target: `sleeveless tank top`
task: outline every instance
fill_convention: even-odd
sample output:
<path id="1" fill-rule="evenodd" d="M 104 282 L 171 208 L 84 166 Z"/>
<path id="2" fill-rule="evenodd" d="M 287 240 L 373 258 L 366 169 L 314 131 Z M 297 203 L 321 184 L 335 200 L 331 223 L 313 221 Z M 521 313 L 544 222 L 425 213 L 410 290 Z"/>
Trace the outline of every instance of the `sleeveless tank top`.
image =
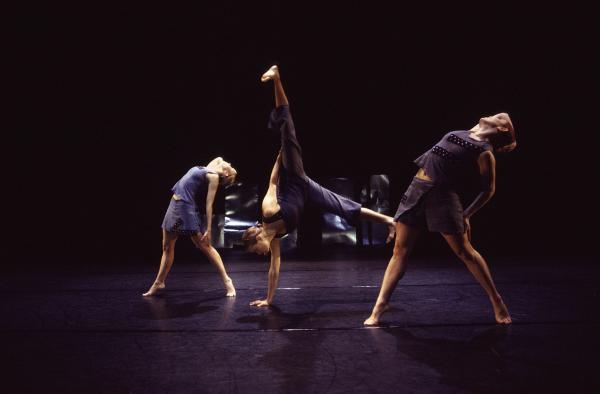
<path id="1" fill-rule="evenodd" d="M 476 177 L 478 173 L 477 161 L 480 154 L 486 151 L 492 150 L 491 144 L 486 141 L 481 141 L 474 139 L 469 136 L 471 132 L 466 130 L 450 131 L 434 146 L 415 160 L 414 163 L 425 171 L 427 175 L 431 178 L 436 185 L 451 187 L 462 185 Z"/>

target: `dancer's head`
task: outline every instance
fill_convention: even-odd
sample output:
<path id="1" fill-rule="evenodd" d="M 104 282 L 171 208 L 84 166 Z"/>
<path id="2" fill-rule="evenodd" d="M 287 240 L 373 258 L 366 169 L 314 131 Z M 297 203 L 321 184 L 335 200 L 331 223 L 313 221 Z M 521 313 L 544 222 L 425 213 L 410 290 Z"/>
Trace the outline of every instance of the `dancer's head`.
<path id="1" fill-rule="evenodd" d="M 512 121 L 507 113 L 499 113 L 494 115 L 486 117 L 482 117 L 479 121 L 479 128 L 489 131 L 488 138 L 493 147 L 495 152 L 506 153 L 511 151 L 517 146 L 514 127 Z"/>
<path id="2" fill-rule="evenodd" d="M 219 181 L 220 185 L 225 186 L 229 186 L 234 182 L 237 175 L 237 171 L 235 169 L 231 164 L 232 163 L 227 162 L 220 157 L 218 157 L 210 163 L 215 163 L 215 170 L 219 176 Z"/>
<path id="3" fill-rule="evenodd" d="M 254 226 L 247 228 L 241 237 L 246 247 L 246 250 L 250 252 L 262 255 L 268 254 L 270 250 L 270 245 L 271 239 L 265 236 L 263 230 L 262 225 L 259 224 Z"/>

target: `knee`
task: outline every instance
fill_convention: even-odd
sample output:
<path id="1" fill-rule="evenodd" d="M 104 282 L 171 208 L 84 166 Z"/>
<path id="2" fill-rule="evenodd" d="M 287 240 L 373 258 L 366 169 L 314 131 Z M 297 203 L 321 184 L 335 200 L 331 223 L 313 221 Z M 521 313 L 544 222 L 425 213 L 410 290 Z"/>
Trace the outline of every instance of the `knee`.
<path id="1" fill-rule="evenodd" d="M 466 263 L 471 263 L 476 261 L 477 256 L 477 252 L 471 247 L 464 246 L 459 248 L 455 250 L 456 255 L 463 261 Z"/>
<path id="2" fill-rule="evenodd" d="M 162 245 L 162 251 L 165 253 L 172 253 L 174 249 L 174 243 L 170 242 L 163 242 Z"/>
<path id="3" fill-rule="evenodd" d="M 395 246 L 393 252 L 393 258 L 401 262 L 402 262 L 407 258 L 409 253 L 409 249 L 405 246 Z"/>
<path id="4" fill-rule="evenodd" d="M 206 253 L 210 250 L 211 246 L 208 242 L 200 241 L 196 243 L 195 244 L 196 248 L 201 251 L 201 252 Z"/>

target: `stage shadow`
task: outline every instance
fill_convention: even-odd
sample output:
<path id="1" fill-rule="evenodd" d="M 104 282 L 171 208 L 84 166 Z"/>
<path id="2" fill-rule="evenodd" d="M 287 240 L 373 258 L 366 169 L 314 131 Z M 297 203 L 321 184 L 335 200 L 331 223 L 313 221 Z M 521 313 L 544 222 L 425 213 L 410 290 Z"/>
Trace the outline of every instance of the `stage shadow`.
<path id="1" fill-rule="evenodd" d="M 259 330 L 271 330 L 276 332 L 270 334 L 270 340 L 265 352 L 260 356 L 260 363 L 268 367 L 272 371 L 271 384 L 275 391 L 283 394 L 306 392 L 324 392 L 330 382 L 314 376 L 315 369 L 319 369 L 321 375 L 328 377 L 336 375 L 328 369 L 334 368 L 330 365 L 318 366 L 317 362 L 325 350 L 320 346 L 328 336 L 328 332 L 322 332 L 318 335 L 306 334 L 302 332 L 298 333 L 295 329 L 301 331 L 311 325 L 309 320 L 316 315 L 314 311 L 303 313 L 286 313 L 274 305 L 269 308 L 261 311 L 262 315 L 254 315 L 244 316 L 237 319 L 237 323 L 257 324 Z"/>
<path id="2" fill-rule="evenodd" d="M 211 297 L 191 302 L 178 302 L 176 298 L 168 295 L 162 295 L 157 297 L 148 297 L 143 299 L 144 302 L 137 305 L 134 312 L 134 316 L 142 319 L 159 320 L 164 320 L 190 317 L 219 309 L 218 306 L 208 305 L 199 305 L 204 302 L 224 299 L 224 296 Z"/>
<path id="3" fill-rule="evenodd" d="M 258 325 L 257 329 L 264 330 L 274 330 L 293 329 L 304 328 L 306 327 L 301 327 L 305 321 L 314 315 L 314 312 L 298 313 L 289 313 L 283 312 L 278 306 L 270 306 L 269 308 L 263 309 L 261 315 L 250 315 L 239 317 L 236 321 L 243 324 L 256 324 Z"/>
<path id="4" fill-rule="evenodd" d="M 430 328 L 410 329 L 386 327 L 380 329 L 370 330 L 376 342 L 384 343 L 382 335 L 390 335 L 395 337 L 397 351 L 411 358 L 436 370 L 440 375 L 440 383 L 462 389 L 478 391 L 485 391 L 492 387 L 496 387 L 500 389 L 507 373 L 507 364 L 503 356 L 507 351 L 510 326 L 498 325 L 486 329 L 467 340 L 450 339 L 452 335 L 456 336 L 456 332 L 448 332 L 448 338 L 440 337 L 440 328 Z M 420 332 L 427 331 L 436 332 L 436 337 L 419 336 L 412 333 L 418 330 Z"/>

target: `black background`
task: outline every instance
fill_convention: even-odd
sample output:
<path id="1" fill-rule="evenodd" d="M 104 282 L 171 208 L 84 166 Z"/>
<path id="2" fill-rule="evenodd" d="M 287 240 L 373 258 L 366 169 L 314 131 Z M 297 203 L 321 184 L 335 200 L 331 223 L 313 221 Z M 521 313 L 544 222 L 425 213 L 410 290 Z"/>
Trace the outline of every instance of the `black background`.
<path id="1" fill-rule="evenodd" d="M 391 178 L 393 209 L 417 168 L 411 161 L 451 129 L 471 128 L 481 116 L 506 111 L 513 117 L 519 145 L 511 154 L 497 157 L 497 195 L 472 221 L 475 243 L 484 253 L 516 257 L 591 256 L 594 249 L 595 124 L 582 119 L 596 110 L 592 97 L 597 72 L 591 60 L 596 48 L 591 12 L 575 5 L 537 8 L 424 4 L 410 6 L 396 2 L 323 2 L 317 5 L 219 1 L 211 4 L 111 5 L 106 3 L 33 7 L 18 10 L 5 26 L 6 59 L 3 146 L 4 244 L 11 262 L 35 266 L 70 261 L 83 264 L 95 261 L 105 264 L 158 261 L 162 221 L 172 186 L 187 169 L 221 155 L 235 165 L 242 181 L 265 185 L 277 148 L 277 140 L 265 128 L 267 116 L 273 105 L 272 87 L 259 83 L 260 74 L 273 63 L 279 63 L 304 152 L 307 171 L 314 179 L 387 173 Z M 420 252 L 435 253 L 444 248 L 438 236 L 429 235 Z"/>

